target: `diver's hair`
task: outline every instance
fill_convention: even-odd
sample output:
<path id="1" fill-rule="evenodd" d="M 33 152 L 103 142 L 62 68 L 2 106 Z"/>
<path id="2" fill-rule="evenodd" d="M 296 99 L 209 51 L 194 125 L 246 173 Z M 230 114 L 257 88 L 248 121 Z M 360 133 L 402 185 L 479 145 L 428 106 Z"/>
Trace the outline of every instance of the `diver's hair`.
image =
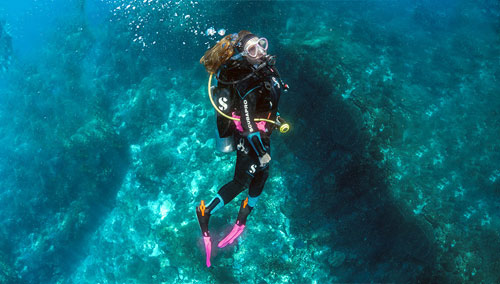
<path id="1" fill-rule="evenodd" d="M 204 65 L 206 70 L 210 73 L 214 73 L 218 70 L 221 65 L 234 55 L 235 50 L 234 49 L 236 44 L 244 38 L 246 34 L 251 34 L 251 32 L 245 30 L 241 30 L 236 37 L 232 34 L 227 35 L 218 42 L 215 45 L 205 52 L 204 56 L 200 59 L 200 63 Z"/>

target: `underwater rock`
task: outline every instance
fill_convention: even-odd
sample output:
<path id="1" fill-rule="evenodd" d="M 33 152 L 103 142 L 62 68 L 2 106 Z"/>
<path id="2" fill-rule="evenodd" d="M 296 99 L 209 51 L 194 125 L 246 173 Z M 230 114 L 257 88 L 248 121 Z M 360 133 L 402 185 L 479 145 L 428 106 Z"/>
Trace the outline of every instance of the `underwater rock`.
<path id="1" fill-rule="evenodd" d="M 154 74 L 146 77 L 136 86 L 126 91 L 125 96 L 121 97 L 121 104 L 117 105 L 117 109 L 113 119 L 113 125 L 119 126 L 118 129 L 128 139 L 130 143 L 134 144 L 140 141 L 142 136 L 143 137 L 157 129 L 167 121 L 172 108 L 171 102 L 178 96 L 178 92 L 172 89 L 165 91 L 165 86 L 162 85 L 158 74 Z"/>
<path id="2" fill-rule="evenodd" d="M 306 244 L 300 239 L 298 239 L 294 241 L 293 246 L 296 249 L 302 249 L 306 247 Z"/>
<path id="3" fill-rule="evenodd" d="M 175 160 L 174 154 L 169 149 L 172 144 L 167 134 L 160 133 L 152 137 L 145 144 L 141 149 L 139 158 L 141 162 L 138 166 L 138 175 L 143 178 L 162 178 L 167 172 L 172 170 Z"/>
<path id="4" fill-rule="evenodd" d="M 0 252 L 0 283 L 19 283 L 20 279 L 18 278 L 14 268 L 10 262 L 10 261 L 6 255 L 1 251 Z"/>
<path id="5" fill-rule="evenodd" d="M 335 268 L 341 266 L 344 262 L 346 258 L 345 254 L 339 251 L 334 251 L 332 255 L 328 258 L 328 262 L 331 266 Z"/>

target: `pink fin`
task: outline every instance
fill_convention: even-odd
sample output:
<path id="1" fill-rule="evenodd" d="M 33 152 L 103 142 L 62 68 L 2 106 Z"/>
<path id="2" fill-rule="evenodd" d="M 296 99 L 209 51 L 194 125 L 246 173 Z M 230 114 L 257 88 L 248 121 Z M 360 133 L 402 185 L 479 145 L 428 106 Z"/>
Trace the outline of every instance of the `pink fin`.
<path id="1" fill-rule="evenodd" d="M 206 263 L 207 267 L 210 267 L 211 265 L 210 259 L 211 255 L 211 240 L 210 236 L 205 236 L 203 237 L 204 241 L 205 248 L 206 254 Z"/>
<path id="2" fill-rule="evenodd" d="M 218 247 L 221 248 L 222 248 L 228 245 L 228 244 L 232 244 L 237 237 L 240 236 L 243 231 L 245 227 L 245 225 L 241 225 L 235 224 L 233 228 L 229 234 L 221 241 L 218 243 Z"/>

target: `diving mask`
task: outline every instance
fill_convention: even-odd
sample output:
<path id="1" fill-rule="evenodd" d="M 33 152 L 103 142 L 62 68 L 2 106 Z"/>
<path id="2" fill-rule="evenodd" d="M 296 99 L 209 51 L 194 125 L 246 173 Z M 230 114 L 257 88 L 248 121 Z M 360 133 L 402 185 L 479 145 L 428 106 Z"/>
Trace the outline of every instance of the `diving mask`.
<path id="1" fill-rule="evenodd" d="M 266 54 L 268 47 L 268 42 L 266 38 L 259 38 L 255 37 L 248 40 L 248 41 L 245 45 L 244 51 L 246 55 L 252 58 L 258 58 Z"/>

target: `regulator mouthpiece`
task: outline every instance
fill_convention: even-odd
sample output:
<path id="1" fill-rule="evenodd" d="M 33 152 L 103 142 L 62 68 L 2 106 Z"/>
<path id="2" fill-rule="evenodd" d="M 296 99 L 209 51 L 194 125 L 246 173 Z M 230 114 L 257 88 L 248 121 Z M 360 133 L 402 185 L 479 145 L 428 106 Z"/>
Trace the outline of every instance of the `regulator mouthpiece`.
<path id="1" fill-rule="evenodd" d="M 267 65 L 272 66 L 274 66 L 276 62 L 276 56 L 267 55 L 266 58 Z"/>

